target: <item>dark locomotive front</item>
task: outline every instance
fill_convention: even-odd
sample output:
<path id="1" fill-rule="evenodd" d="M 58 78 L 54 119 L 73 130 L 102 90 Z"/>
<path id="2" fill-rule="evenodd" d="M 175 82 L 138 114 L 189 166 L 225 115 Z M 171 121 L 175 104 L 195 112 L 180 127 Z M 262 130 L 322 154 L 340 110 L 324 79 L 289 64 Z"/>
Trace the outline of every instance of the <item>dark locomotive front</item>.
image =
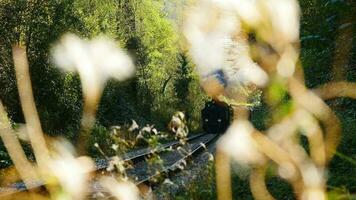
<path id="1" fill-rule="evenodd" d="M 227 103 L 212 101 L 208 101 L 205 105 L 204 109 L 201 111 L 202 121 L 203 130 L 207 133 L 211 133 L 218 134 L 224 133 L 230 124 L 230 123 L 232 119 L 232 115 L 233 113 L 231 107 L 226 104 Z"/>

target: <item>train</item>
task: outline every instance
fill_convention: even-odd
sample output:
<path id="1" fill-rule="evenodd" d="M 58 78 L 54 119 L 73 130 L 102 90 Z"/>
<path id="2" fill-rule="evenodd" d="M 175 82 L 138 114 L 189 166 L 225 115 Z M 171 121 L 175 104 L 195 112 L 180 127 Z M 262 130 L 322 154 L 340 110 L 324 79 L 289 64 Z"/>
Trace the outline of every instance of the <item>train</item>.
<path id="1" fill-rule="evenodd" d="M 205 103 L 205 107 L 201 110 L 202 128 L 204 132 L 208 133 L 217 134 L 221 134 L 225 132 L 231 123 L 233 119 L 233 111 L 232 107 L 227 104 L 223 102 L 211 100 Z"/>

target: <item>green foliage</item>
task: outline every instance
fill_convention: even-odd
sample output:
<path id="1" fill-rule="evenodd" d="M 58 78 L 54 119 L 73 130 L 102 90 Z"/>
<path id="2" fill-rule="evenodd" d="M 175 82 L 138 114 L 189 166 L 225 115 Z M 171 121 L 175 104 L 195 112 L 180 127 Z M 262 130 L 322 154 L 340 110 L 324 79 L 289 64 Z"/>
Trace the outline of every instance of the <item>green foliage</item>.
<path id="1" fill-rule="evenodd" d="M 356 197 L 356 195 L 352 195 L 345 187 L 332 187 L 328 193 L 328 199 L 331 200 L 354 200 Z"/>
<path id="2" fill-rule="evenodd" d="M 118 22 L 116 16 L 118 12 L 120 12 L 117 5 L 118 1 L 116 0 L 89 0 L 91 1 L 83 0 L 76 0 L 73 5 L 76 9 L 75 10 L 76 15 L 79 17 L 84 25 L 84 31 L 80 33 L 85 37 L 89 38 L 103 34 L 113 38 L 116 38 L 120 40 L 120 38 L 117 38 L 118 26 Z"/>
<path id="3" fill-rule="evenodd" d="M 307 87 L 314 87 L 332 80 L 334 76 L 332 67 L 336 53 L 335 48 L 337 44 L 336 39 L 342 29 L 352 29 L 352 19 L 354 19 L 354 12 L 355 2 L 351 1 L 312 0 L 302 0 L 300 3 L 302 9 L 301 32 L 301 45 L 302 43 L 301 56 L 302 62 L 305 72 Z M 348 80 L 355 80 L 355 43 L 356 35 L 354 31 L 351 37 L 343 38 L 343 40 L 349 40 L 353 46 L 350 59 L 345 66 L 335 66 L 340 70 L 344 71 Z"/>
<path id="4" fill-rule="evenodd" d="M 251 111 L 251 115 L 250 119 L 255 128 L 262 131 L 266 130 L 271 122 L 271 114 L 270 109 L 265 102 L 262 102 L 261 105 L 258 106 Z"/>
<path id="5" fill-rule="evenodd" d="M 187 122 L 189 127 L 191 131 L 195 131 L 200 130 L 201 120 L 201 111 L 203 108 L 208 98 L 204 92 L 202 92 L 202 89 L 199 82 L 199 78 L 197 74 L 193 73 L 192 76 L 192 80 L 190 84 L 189 85 L 189 92 L 187 100 L 189 103 L 189 107 L 186 108 L 187 116 Z"/>
<path id="6" fill-rule="evenodd" d="M 347 57 L 345 65 L 341 66 L 334 66 L 345 75 L 344 79 L 350 81 L 356 81 L 355 65 L 356 51 L 356 37 L 355 26 L 353 26 L 355 2 L 351 1 L 308 0 L 302 0 L 300 3 L 302 8 L 301 39 L 302 48 L 301 49 L 301 58 L 305 73 L 306 83 L 308 87 L 315 87 L 335 79 L 335 70 L 332 69 L 335 62 L 336 48 L 341 41 L 337 41 L 340 33 L 346 29 L 352 29 L 352 34 L 342 38 L 342 40 L 352 44 L 351 51 Z M 342 125 L 341 142 L 337 150 L 340 153 L 354 159 L 356 154 L 356 145 L 354 133 L 356 128 L 355 123 L 356 116 L 355 114 L 356 104 L 354 100 L 343 98 L 338 98 L 327 102 L 337 114 L 341 121 Z M 355 179 L 356 175 L 355 166 L 347 160 L 335 155 L 329 166 L 328 179 L 327 185 L 330 187 L 344 187 L 348 190 L 355 191 Z M 336 199 L 338 192 L 332 192 L 330 199 Z"/>
<path id="7" fill-rule="evenodd" d="M 351 191 L 355 191 L 356 187 L 356 166 L 348 160 L 356 160 L 356 139 L 355 135 L 356 127 L 356 114 L 354 110 L 356 107 L 356 101 L 349 99 L 336 99 L 328 102 L 335 110 L 342 123 L 342 130 L 341 141 L 339 145 L 337 150 L 338 152 L 331 162 L 329 166 L 329 170 L 328 185 L 334 187 L 340 187 L 342 186 Z M 344 156 L 349 157 L 349 159 L 344 158 Z M 341 154 L 345 156 L 337 155 Z"/>
<path id="8" fill-rule="evenodd" d="M 185 107 L 188 103 L 186 100 L 187 97 L 188 99 L 189 91 L 189 85 L 193 79 L 192 74 L 193 74 L 193 70 L 187 59 L 187 57 L 183 54 L 182 53 L 180 64 L 177 69 L 177 76 L 175 84 L 175 91 L 177 96 L 180 97 L 178 101 L 182 107 Z"/>
<path id="9" fill-rule="evenodd" d="M 178 99 L 178 109 L 184 112 L 186 115 L 188 126 L 191 131 L 195 131 L 199 130 L 201 122 L 200 118 L 201 112 L 205 103 L 209 99 L 202 91 L 199 81 L 199 77 L 195 73 L 193 69 L 193 65 L 189 61 L 187 57 L 182 53 L 180 57 L 180 64 L 177 69 L 174 87 L 175 87 L 175 93 Z"/>
<path id="10" fill-rule="evenodd" d="M 0 42 L 1 46 L 0 57 L 0 70 L 2 74 L 0 78 L 0 87 L 6 91 L 0 93 L 1 100 L 3 101 L 12 119 L 17 122 L 23 122 L 23 119 L 17 95 L 16 81 L 12 62 L 11 45 L 16 43 L 26 45 L 30 66 L 30 71 L 36 103 L 45 131 L 50 134 L 56 134 L 66 132 L 70 129 L 75 132 L 81 114 L 77 112 L 81 109 L 81 94 L 78 80 L 70 80 L 51 65 L 49 55 L 50 44 L 58 39 L 62 33 L 75 29 L 79 30 L 82 24 L 74 12 L 73 1 L 69 0 L 61 1 L 2 1 L 0 5 L 0 13 L 3 22 L 0 28 Z M 68 101 L 67 96 L 74 101 Z M 73 134 L 67 137 L 72 138 Z"/>
<path id="11" fill-rule="evenodd" d="M 179 49 L 178 36 L 167 17 L 165 1 L 161 0 L 39 0 L 0 0 L 0 98 L 13 122 L 24 122 L 18 96 L 11 49 L 12 44 L 26 45 L 28 55 L 35 98 L 43 128 L 47 134 L 63 136 L 75 140 L 80 127 L 80 121 L 82 110 L 82 98 L 80 81 L 78 75 L 70 73 L 65 74 L 56 69 L 51 62 L 50 53 L 51 45 L 67 32 L 72 32 L 86 38 L 91 38 L 104 34 L 116 39 L 121 47 L 126 48 L 133 58 L 137 67 L 137 76 L 132 80 L 121 83 L 109 81 L 104 91 L 97 114 L 97 123 L 93 129 L 89 139 L 89 154 L 100 157 L 102 153 L 95 146 L 96 142 L 106 155 L 115 155 L 114 150 L 109 147 L 116 142 L 107 127 L 119 124 L 127 124 L 133 118 L 140 124 L 154 124 L 161 129 L 165 127 L 170 117 L 175 111 L 180 110 L 186 114 L 190 130 L 197 131 L 200 127 L 200 112 L 207 98 L 201 90 L 198 77 L 194 72 L 193 65 Z M 354 24 L 348 25 L 343 19 L 354 18 L 354 2 L 337 0 L 301 0 L 302 13 L 301 28 L 301 59 L 305 74 L 307 87 L 314 87 L 332 80 L 334 76 L 332 66 L 335 53 L 336 39 L 340 30 L 351 27 L 355 30 Z M 252 111 L 252 121 L 259 130 L 266 129 L 271 120 L 278 121 L 293 108 L 293 103 L 288 98 L 283 84 L 275 83 L 270 87 L 267 101 L 272 101 L 275 107 L 268 110 L 263 103 Z M 337 151 L 355 161 L 356 149 L 355 131 L 356 133 L 356 105 L 355 100 L 339 99 L 328 101 L 341 119 L 343 130 L 341 143 Z M 356 190 L 356 167 L 344 157 L 336 156 L 330 164 L 328 174 L 329 198 L 334 199 Z M 206 173 L 202 175 L 203 179 L 191 183 L 177 199 L 215 199 L 213 170 L 209 165 Z M 290 186 L 282 180 L 271 176 L 267 178 L 267 186 L 276 199 L 294 199 Z M 350 81 L 356 81 L 356 31 L 350 38 L 344 38 L 352 43 L 350 58 L 346 66 L 338 66 L 345 71 L 346 79 Z M 233 176 L 234 196 L 240 199 L 252 199 L 248 181 Z M 11 166 L 10 158 L 0 140 L 0 168 Z M 34 160 L 29 144 L 22 143 L 30 159 Z M 159 141 L 154 138 L 150 140 L 151 147 L 157 146 Z M 176 10 L 173 18 L 180 20 L 180 11 Z M 278 117 L 271 118 L 271 111 Z"/>
<path id="12" fill-rule="evenodd" d="M 136 29 L 137 35 L 141 40 L 142 44 L 145 48 L 145 53 L 147 64 L 144 66 L 138 66 L 139 70 L 137 74 L 137 78 L 139 91 L 143 91 L 140 95 L 142 99 L 149 97 L 144 103 L 143 106 L 151 107 L 149 111 L 153 113 L 155 118 L 162 118 L 167 122 L 171 114 L 176 110 L 171 106 L 176 104 L 177 100 L 174 95 L 174 88 L 172 76 L 175 76 L 175 69 L 178 64 L 177 55 L 178 57 L 177 37 L 169 21 L 165 17 L 165 13 L 161 12 L 163 3 L 159 1 L 154 1 L 145 0 L 133 3 L 136 11 Z"/>
<path id="13" fill-rule="evenodd" d="M 191 174 L 188 176 L 192 176 L 192 180 L 184 185 L 184 187 L 177 193 L 179 194 L 174 194 L 174 196 L 172 196 L 168 190 L 164 195 L 164 199 L 175 199 L 179 200 L 190 199 L 194 200 L 203 199 L 212 199 L 210 200 L 216 199 L 216 194 L 215 177 L 214 173 L 215 167 L 214 169 L 214 164 L 212 161 L 208 161 L 206 165 L 205 166 L 201 166 L 201 170 L 197 172 L 192 172 L 198 174 Z"/>
<path id="14" fill-rule="evenodd" d="M 129 0 L 51 0 L 47 1 L 33 0 L 21 0 L 15 1 L 5 0 L 0 2 L 0 17 L 2 21 L 0 29 L 0 98 L 5 106 L 11 120 L 15 122 L 24 122 L 18 95 L 12 58 L 11 45 L 16 44 L 25 45 L 28 56 L 33 90 L 43 129 L 48 135 L 60 135 L 75 141 L 79 131 L 83 103 L 79 76 L 74 73 L 64 73 L 60 71 L 52 64 L 50 55 L 51 45 L 59 39 L 65 32 L 71 32 L 89 39 L 103 34 L 116 39 L 122 48 L 126 48 L 135 61 L 137 68 L 137 75 L 134 79 L 121 83 L 109 81 L 104 91 L 97 114 L 98 125 L 94 128 L 93 133 L 106 137 L 104 127 L 128 123 L 131 119 L 135 119 L 139 124 L 154 124 L 161 129 L 165 128 L 172 114 L 177 110 L 182 110 L 186 112 L 193 129 L 198 129 L 200 124 L 200 109 L 203 104 L 203 96 L 197 78 L 193 72 L 191 63 L 187 72 L 176 69 L 185 65 L 179 56 L 178 37 L 164 11 L 164 2 L 145 0 L 141 1 Z M 185 90 L 184 98 L 180 98 L 181 94 L 177 90 Z M 175 79 L 183 73 L 187 79 Z M 0 155 L 6 155 L 6 151 L 2 148 Z M 7 156 L 1 156 L 1 159 L 8 160 Z M 100 139 L 95 136 L 92 140 Z"/>
<path id="15" fill-rule="evenodd" d="M 94 157 L 96 157 L 111 156 L 115 155 L 114 151 L 111 147 L 112 144 L 114 144 L 114 141 L 110 134 L 111 134 L 109 130 L 103 126 L 98 124 L 96 124 L 93 128 L 90 135 L 88 142 L 88 153 Z M 101 154 L 104 153 L 104 155 Z"/>

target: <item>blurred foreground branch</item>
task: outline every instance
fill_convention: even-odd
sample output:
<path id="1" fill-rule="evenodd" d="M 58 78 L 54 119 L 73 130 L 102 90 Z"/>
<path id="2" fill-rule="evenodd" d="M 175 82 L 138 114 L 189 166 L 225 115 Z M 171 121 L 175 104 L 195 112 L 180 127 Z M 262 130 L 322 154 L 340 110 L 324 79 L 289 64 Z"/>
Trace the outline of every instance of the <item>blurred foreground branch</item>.
<path id="1" fill-rule="evenodd" d="M 9 120 L 3 106 L 1 102 L 0 103 L 0 135 L 7 150 L 21 178 L 24 182 L 27 188 L 31 188 L 34 181 L 38 180 L 38 175 L 37 175 L 35 170 L 31 163 L 28 161 L 26 156 L 19 141 L 16 137 L 16 135 L 12 128 Z"/>
<path id="2" fill-rule="evenodd" d="M 13 46 L 13 56 L 16 74 L 17 83 L 21 104 L 25 119 L 26 125 L 27 130 L 34 153 L 36 157 L 37 162 L 40 168 L 46 168 L 46 163 L 49 159 L 49 153 L 43 134 L 33 95 L 28 63 L 27 56 L 25 48 L 18 46 Z"/>

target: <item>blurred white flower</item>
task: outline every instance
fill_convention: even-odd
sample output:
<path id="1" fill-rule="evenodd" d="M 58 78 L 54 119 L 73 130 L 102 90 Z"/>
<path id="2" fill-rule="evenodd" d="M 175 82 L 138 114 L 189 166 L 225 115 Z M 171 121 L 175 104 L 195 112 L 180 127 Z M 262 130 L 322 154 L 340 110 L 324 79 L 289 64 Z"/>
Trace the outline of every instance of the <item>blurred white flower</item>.
<path id="1" fill-rule="evenodd" d="M 140 130 L 140 133 L 151 133 L 153 126 L 151 126 L 147 124 L 147 125 Z"/>
<path id="2" fill-rule="evenodd" d="M 214 161 L 214 155 L 210 153 L 208 153 L 208 160 L 210 161 Z"/>
<path id="3" fill-rule="evenodd" d="M 189 19 L 184 27 L 184 33 L 190 45 L 190 53 L 197 66 L 198 73 L 203 77 L 221 68 L 225 59 L 224 54 L 224 41 L 235 31 L 240 28 L 237 22 L 236 17 L 232 12 L 221 12 L 221 8 L 218 4 L 214 4 L 212 0 L 205 0 L 200 2 L 199 5 L 190 11 Z"/>
<path id="4" fill-rule="evenodd" d="M 253 126 L 247 121 L 237 121 L 233 122 L 226 132 L 219 140 L 217 144 L 217 147 L 230 156 L 240 164 L 259 164 L 265 161 L 264 155 L 257 149 L 257 145 L 252 138 L 251 135 L 254 130 Z"/>
<path id="5" fill-rule="evenodd" d="M 224 71 L 228 84 L 234 85 L 239 84 L 246 84 L 253 83 L 259 86 L 265 85 L 268 79 L 267 75 L 252 59 L 249 52 L 249 46 L 245 34 L 241 31 L 240 22 L 236 13 L 233 9 L 236 3 L 230 0 L 221 1 L 213 0 L 202 0 L 196 8 L 192 9 L 184 29 L 184 33 L 190 45 L 190 53 L 194 61 L 197 66 L 197 70 L 201 77 L 205 78 L 219 70 Z M 249 8 L 254 7 L 246 1 L 240 1 Z"/>
<path id="6" fill-rule="evenodd" d="M 280 40 L 286 41 L 288 43 L 292 43 L 298 41 L 299 37 L 299 26 L 300 10 L 298 2 L 295 0 L 263 0 L 263 2 L 260 0 L 262 3 L 266 3 L 267 9 L 268 9 L 274 31 L 274 34 L 278 35 Z"/>
<path id="7" fill-rule="evenodd" d="M 117 151 L 118 147 L 118 145 L 116 144 L 114 144 L 110 147 L 114 150 Z"/>
<path id="8" fill-rule="evenodd" d="M 187 164 L 186 160 L 183 159 L 183 161 L 182 159 L 180 163 L 182 164 L 180 165 L 187 166 Z"/>
<path id="9" fill-rule="evenodd" d="M 316 189 L 308 189 L 303 192 L 301 200 L 326 200 L 327 198 L 323 189 L 319 188 L 314 188 Z"/>
<path id="10" fill-rule="evenodd" d="M 323 179 L 324 173 L 325 172 L 321 169 L 318 169 L 314 164 L 310 162 L 311 163 L 307 163 L 301 166 L 302 169 L 301 170 L 305 186 L 305 187 L 312 188 L 319 188 L 323 187 L 324 183 L 325 180 Z"/>
<path id="11" fill-rule="evenodd" d="M 184 170 L 185 166 L 186 167 L 185 163 L 186 164 L 185 162 L 178 162 L 180 163 L 176 163 L 174 166 L 176 167 L 176 169 Z"/>
<path id="12" fill-rule="evenodd" d="M 111 77 L 118 80 L 122 81 L 127 79 L 131 77 L 135 74 L 135 68 L 131 59 L 123 50 L 119 48 L 115 42 L 104 37 L 100 37 L 91 41 L 89 45 L 90 56 L 91 56 L 96 67 L 100 67 L 98 71 L 103 80 L 107 79 Z"/>
<path id="13" fill-rule="evenodd" d="M 158 132 L 156 128 L 153 128 L 152 131 L 154 134 L 154 135 L 158 135 Z"/>
<path id="14" fill-rule="evenodd" d="M 68 192 L 73 199 L 82 199 L 87 187 L 87 183 L 89 179 L 89 172 L 94 170 L 94 164 L 89 157 L 83 157 L 75 158 L 69 150 L 69 149 L 73 149 L 68 142 L 62 142 L 56 141 L 53 145 L 55 151 L 53 154 L 53 158 L 48 162 L 49 168 L 51 172 L 58 180 L 60 184 L 66 192 Z"/>
<path id="15" fill-rule="evenodd" d="M 16 132 L 15 132 L 17 136 L 19 139 L 27 142 L 30 141 L 30 140 L 27 129 L 26 125 L 21 123 L 17 123 L 17 126 L 19 126 Z"/>
<path id="16" fill-rule="evenodd" d="M 290 77 L 294 72 L 295 64 L 298 58 L 295 48 L 288 47 L 299 40 L 299 25 L 300 9 L 297 0 L 201 0 L 196 7 L 192 9 L 184 29 L 184 33 L 190 46 L 190 53 L 194 62 L 196 63 L 198 72 L 203 78 L 216 71 L 223 70 L 227 76 L 228 84 L 244 84 L 253 83 L 259 86 L 265 85 L 268 80 L 267 74 L 254 62 L 249 54 L 249 45 L 246 37 L 241 37 L 236 40 L 235 36 L 243 35 L 240 24 L 243 23 L 250 27 L 255 28 L 258 33 L 279 52 L 281 58 L 277 66 L 277 70 L 281 76 Z"/>
<path id="17" fill-rule="evenodd" d="M 250 53 L 250 48 L 247 39 L 247 35 L 241 31 L 238 35 L 231 36 L 231 39 L 226 40 L 225 45 L 225 49 L 224 49 L 226 57 L 224 64 L 223 70 L 226 75 L 228 80 L 228 84 L 233 87 L 237 85 L 247 85 L 252 82 L 258 86 L 264 86 L 268 80 L 268 76 L 266 72 L 252 60 Z"/>
<path id="18" fill-rule="evenodd" d="M 135 72 L 135 68 L 132 61 L 126 53 L 118 47 L 114 41 L 104 37 L 99 37 L 89 41 L 83 40 L 72 34 L 65 34 L 60 41 L 53 49 L 53 54 L 54 62 L 61 68 L 67 71 L 78 71 L 82 79 L 90 80 L 94 84 L 104 84 L 107 79 L 111 77 L 121 81 L 131 77 Z"/>
<path id="19" fill-rule="evenodd" d="M 295 66 L 297 62 L 298 58 L 298 54 L 295 48 L 294 48 L 290 45 L 288 45 L 284 50 L 282 54 L 280 59 L 277 64 L 277 71 L 279 74 L 280 75 L 285 77 L 289 77 L 293 75 L 295 70 Z"/>
<path id="20" fill-rule="evenodd" d="M 181 139 L 186 138 L 189 132 L 189 130 L 186 124 L 185 120 L 185 116 L 183 112 L 177 111 L 172 117 L 168 125 L 169 130 L 175 133 L 176 139 Z"/>
<path id="21" fill-rule="evenodd" d="M 168 178 L 166 178 L 163 182 L 163 184 L 172 185 L 174 185 L 174 183 Z"/>
<path id="22" fill-rule="evenodd" d="M 186 138 L 188 136 L 188 132 L 186 128 L 184 127 L 178 127 L 176 130 L 176 138 L 181 139 Z"/>
<path id="23" fill-rule="evenodd" d="M 293 178 L 294 177 L 296 173 L 296 168 L 291 164 L 293 163 L 286 162 L 285 163 L 281 163 L 278 168 L 278 174 L 283 178 L 288 180 L 289 178 L 289 180 Z"/>
<path id="24" fill-rule="evenodd" d="M 109 165 L 106 170 L 108 171 L 112 171 L 116 168 L 120 173 L 124 173 L 126 169 L 125 168 L 124 164 L 125 164 L 124 160 L 123 160 L 119 157 L 117 156 L 112 157 L 109 161 Z"/>
<path id="25" fill-rule="evenodd" d="M 143 139 L 144 139 L 144 137 L 141 131 L 140 131 L 138 135 L 136 136 L 136 140 Z"/>
<path id="26" fill-rule="evenodd" d="M 121 126 L 112 126 L 111 128 L 110 126 L 111 132 L 110 133 L 114 135 L 118 135 L 119 131 L 121 130 Z"/>
<path id="27" fill-rule="evenodd" d="M 299 28 L 300 8 L 297 0 L 212 0 L 215 4 L 220 6 L 224 8 L 224 10 L 232 10 L 237 13 L 241 20 L 248 25 L 254 28 L 262 28 L 258 25 L 263 21 L 272 23 L 273 34 L 278 36 L 277 40 L 281 40 L 284 42 L 291 43 L 296 42 L 299 38 Z"/>
<path id="28" fill-rule="evenodd" d="M 131 132 L 137 129 L 139 129 L 139 127 L 135 120 L 132 120 L 132 123 L 129 129 L 127 129 Z"/>
<path id="29" fill-rule="evenodd" d="M 101 192 L 96 192 L 92 195 L 93 199 L 102 199 L 106 196 Z"/>
<path id="30" fill-rule="evenodd" d="M 190 150 L 188 151 L 184 148 L 183 148 L 180 146 L 178 146 L 177 149 L 178 153 L 183 156 L 188 155 L 190 154 Z"/>
<path id="31" fill-rule="evenodd" d="M 115 42 L 107 38 L 103 37 L 96 38 L 90 41 L 83 40 L 72 34 L 66 34 L 61 39 L 59 43 L 54 46 L 52 52 L 54 63 L 66 71 L 75 71 L 79 73 L 82 86 L 85 105 L 84 104 L 85 113 L 83 121 L 91 123 L 93 122 L 96 107 L 99 100 L 106 81 L 110 78 L 114 78 L 120 81 L 126 80 L 135 74 L 135 68 L 133 62 L 125 52 L 119 48 L 117 46 Z"/>
<path id="32" fill-rule="evenodd" d="M 169 126 L 168 124 L 170 130 L 174 132 L 178 132 L 177 131 L 178 128 L 183 126 L 184 124 L 183 119 L 178 115 L 173 115 L 169 124 Z"/>
<path id="33" fill-rule="evenodd" d="M 100 180 L 101 185 L 109 191 L 115 197 L 120 200 L 139 200 L 140 198 L 138 189 L 134 183 L 127 181 L 118 181 L 116 180 L 112 177 L 102 177 Z"/>
<path id="34" fill-rule="evenodd" d="M 238 16 L 248 24 L 251 26 L 257 26 L 261 19 L 262 18 L 260 10 L 258 10 L 258 0 L 212 0 L 213 4 L 221 6 L 225 10 L 231 10 L 237 13 Z"/>
<path id="35" fill-rule="evenodd" d="M 200 146 L 201 146 L 205 149 L 206 149 L 206 145 L 202 142 L 200 142 Z"/>

